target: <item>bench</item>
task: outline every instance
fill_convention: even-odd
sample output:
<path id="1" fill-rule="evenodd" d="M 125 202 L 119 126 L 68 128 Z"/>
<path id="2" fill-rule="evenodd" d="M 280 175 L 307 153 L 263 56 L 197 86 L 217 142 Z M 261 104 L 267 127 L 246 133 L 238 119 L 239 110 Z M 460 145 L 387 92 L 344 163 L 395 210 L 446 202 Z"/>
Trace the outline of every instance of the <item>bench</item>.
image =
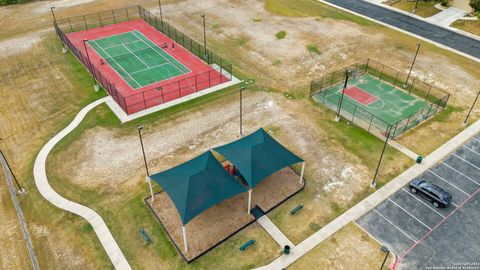
<path id="1" fill-rule="evenodd" d="M 244 251 L 245 250 L 256 242 L 255 240 L 251 239 L 240 247 L 240 251 Z"/>
<path id="2" fill-rule="evenodd" d="M 298 205 L 293 209 L 289 212 L 291 213 L 289 214 L 294 215 L 301 210 L 304 206 L 301 204 L 299 205 Z"/>
<path id="3" fill-rule="evenodd" d="M 145 230 L 145 228 L 144 230 L 143 228 L 139 230 L 140 235 L 141 235 L 146 243 L 151 243 L 153 242 L 151 238 Z"/>

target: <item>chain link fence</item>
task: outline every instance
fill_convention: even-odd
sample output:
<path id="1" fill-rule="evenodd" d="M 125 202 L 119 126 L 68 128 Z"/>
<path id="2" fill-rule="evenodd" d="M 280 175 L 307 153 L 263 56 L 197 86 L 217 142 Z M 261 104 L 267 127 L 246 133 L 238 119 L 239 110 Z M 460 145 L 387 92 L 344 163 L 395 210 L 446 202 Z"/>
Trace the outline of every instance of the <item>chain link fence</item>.
<path id="1" fill-rule="evenodd" d="M 341 102 L 340 114 L 346 119 L 370 132 L 375 133 L 386 134 L 391 126 L 390 135 L 394 138 L 400 135 L 429 118 L 444 110 L 449 100 L 450 94 L 430 84 L 424 82 L 417 78 L 412 78 L 407 81 L 408 76 L 397 70 L 370 59 L 364 62 L 360 62 L 330 73 L 318 79 L 312 80 L 310 88 L 310 97 L 315 97 L 315 99 L 334 111 L 338 111 L 338 107 L 340 102 L 340 97 L 337 93 L 338 89 L 333 88 L 345 82 L 347 72 L 351 71 L 355 71 L 355 76 L 360 76 L 368 74 L 383 82 L 392 86 L 391 91 L 400 90 L 423 101 L 428 105 L 395 122 L 391 123 L 372 113 L 364 109 L 363 106 L 345 99 Z"/>
<path id="2" fill-rule="evenodd" d="M 127 114 L 131 114 L 155 106 L 162 104 L 171 100 L 191 94 L 232 80 L 232 64 L 222 58 L 206 48 L 196 41 L 179 31 L 169 24 L 149 12 L 140 6 L 132 6 L 124 8 L 111 10 L 61 19 L 54 22 L 55 31 L 62 42 L 64 47 L 68 48 L 87 69 L 92 74 L 95 79 L 110 95 Z M 174 81 L 156 88 L 130 95 L 126 95 L 117 89 L 114 84 L 109 81 L 107 76 L 89 62 L 84 50 L 75 46 L 69 38 L 67 34 L 72 32 L 76 32 L 138 19 L 142 19 L 196 56 L 210 66 L 211 70 Z"/>

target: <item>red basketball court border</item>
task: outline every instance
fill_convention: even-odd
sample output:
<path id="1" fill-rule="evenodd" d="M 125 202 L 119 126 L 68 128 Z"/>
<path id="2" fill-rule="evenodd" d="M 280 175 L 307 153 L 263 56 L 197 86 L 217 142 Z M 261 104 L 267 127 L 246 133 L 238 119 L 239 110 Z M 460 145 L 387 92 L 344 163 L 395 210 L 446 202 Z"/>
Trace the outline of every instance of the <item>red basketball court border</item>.
<path id="1" fill-rule="evenodd" d="M 175 47 L 170 46 L 164 50 L 183 65 L 192 71 L 191 72 L 136 89 L 134 89 L 126 83 L 109 64 L 101 64 L 102 57 L 91 47 L 87 45 L 88 54 L 94 71 L 101 73 L 116 90 L 116 96 L 108 91 L 124 111 L 128 114 L 130 114 L 171 101 L 190 94 L 227 82 L 231 80 L 231 74 L 227 74 L 220 68 L 214 68 L 208 65 L 200 59 L 177 43 L 141 19 L 133 20 L 71 33 L 65 35 L 65 37 L 82 55 L 87 55 L 83 43 L 83 39 L 92 40 L 108 37 L 114 35 L 137 30 L 156 44 L 175 44 Z"/>
<path id="2" fill-rule="evenodd" d="M 367 106 L 379 100 L 377 97 L 367 92 L 360 88 L 353 86 L 348 88 L 344 89 L 344 94 L 361 104 Z"/>

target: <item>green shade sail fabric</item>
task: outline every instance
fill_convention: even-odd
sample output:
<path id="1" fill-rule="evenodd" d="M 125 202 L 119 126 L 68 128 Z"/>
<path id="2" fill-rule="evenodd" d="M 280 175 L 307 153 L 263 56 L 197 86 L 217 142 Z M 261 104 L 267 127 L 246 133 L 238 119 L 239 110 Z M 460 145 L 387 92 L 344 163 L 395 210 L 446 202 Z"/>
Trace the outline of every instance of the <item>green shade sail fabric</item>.
<path id="1" fill-rule="evenodd" d="M 193 159 L 168 170 L 149 176 L 165 190 L 175 205 L 184 225 L 188 223 L 193 218 L 209 208 L 229 198 L 246 191 L 245 187 L 233 178 L 221 165 L 211 152 L 208 151 Z"/>
<path id="2" fill-rule="evenodd" d="M 262 128 L 255 132 L 236 141 L 213 149 L 223 156 L 239 169 L 249 186 L 253 188 L 268 176 L 287 166 L 304 161 L 275 140 Z"/>

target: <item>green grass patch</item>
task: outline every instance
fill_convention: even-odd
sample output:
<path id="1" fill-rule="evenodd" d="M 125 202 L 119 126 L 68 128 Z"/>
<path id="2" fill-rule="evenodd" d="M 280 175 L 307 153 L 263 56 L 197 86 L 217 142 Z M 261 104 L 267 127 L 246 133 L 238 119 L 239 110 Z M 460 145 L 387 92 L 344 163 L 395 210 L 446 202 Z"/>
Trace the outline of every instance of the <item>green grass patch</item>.
<path id="1" fill-rule="evenodd" d="M 307 51 L 313 54 L 315 54 L 320 55 L 321 53 L 318 48 L 315 44 L 307 44 L 306 47 Z"/>
<path id="2" fill-rule="evenodd" d="M 282 31 L 284 30 L 277 32 L 275 35 L 276 38 L 280 40 L 280 39 L 284 39 L 285 38 L 287 34 L 286 31 Z"/>

